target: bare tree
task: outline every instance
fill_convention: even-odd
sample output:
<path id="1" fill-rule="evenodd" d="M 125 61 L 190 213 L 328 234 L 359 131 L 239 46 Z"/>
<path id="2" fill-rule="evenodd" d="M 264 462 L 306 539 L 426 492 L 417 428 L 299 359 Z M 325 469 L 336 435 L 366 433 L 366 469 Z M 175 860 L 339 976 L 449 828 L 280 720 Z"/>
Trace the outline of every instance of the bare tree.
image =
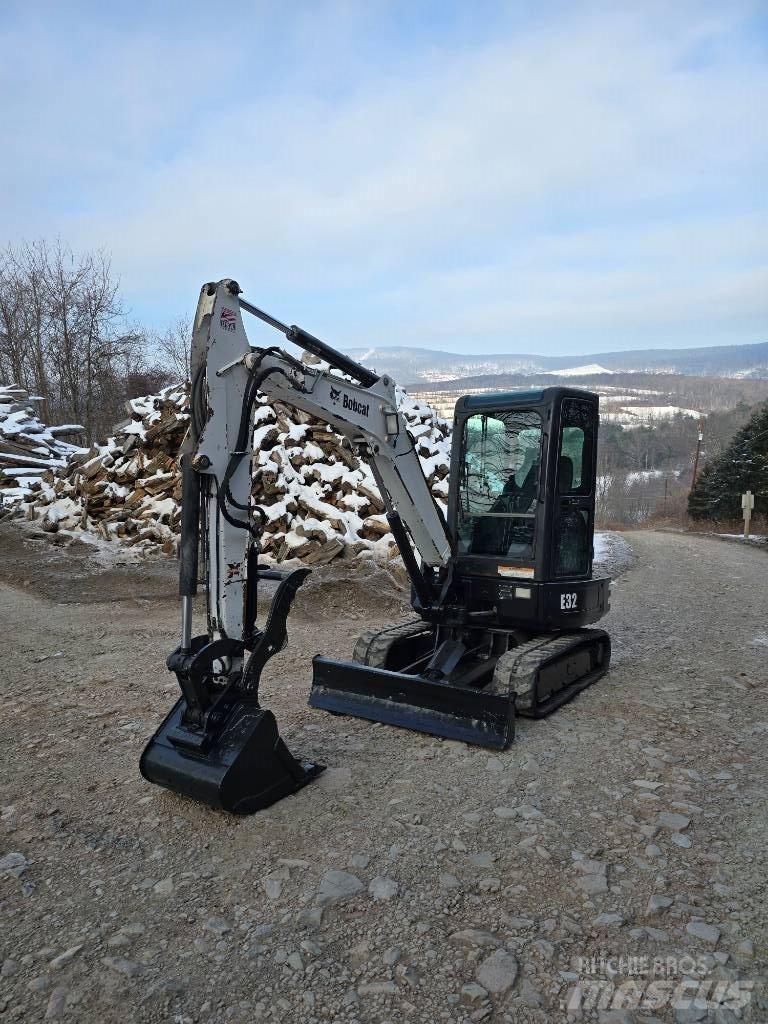
<path id="1" fill-rule="evenodd" d="M 133 397 L 131 381 L 168 381 L 163 369 L 147 363 L 148 337 L 144 331 L 127 328 L 109 256 L 102 250 L 77 254 L 59 241 L 52 245 L 42 240 L 6 250 L 0 257 L 0 375 L 42 395 L 44 401 L 41 413 L 45 419 L 83 424 L 89 442 L 104 434 L 121 415 L 125 397 Z"/>
<path id="2" fill-rule="evenodd" d="M 165 366 L 151 358 L 153 344 L 151 335 L 140 327 L 134 326 L 115 339 L 112 354 L 112 372 L 105 380 L 100 391 L 101 418 L 99 424 L 100 436 L 106 435 L 125 413 L 125 403 L 131 398 L 155 393 L 173 382 L 173 378 Z"/>
<path id="3" fill-rule="evenodd" d="M 50 320 L 46 280 L 47 256 L 47 248 L 44 242 L 37 242 L 24 246 L 16 260 L 16 271 L 25 300 L 26 335 L 34 380 L 34 389 L 44 399 L 39 411 L 45 421 L 49 418 L 51 410 L 50 382 L 47 364 L 48 360 L 48 332 Z"/>
<path id="4" fill-rule="evenodd" d="M 625 471 L 619 470 L 598 477 L 596 491 L 596 500 L 595 513 L 597 524 L 602 527 L 627 523 L 629 519 L 629 487 Z"/>
<path id="5" fill-rule="evenodd" d="M 191 318 L 182 315 L 161 335 L 157 335 L 154 340 L 155 345 L 160 355 L 162 365 L 166 367 L 173 380 L 181 382 L 188 381 L 190 377 L 190 345 L 192 330 Z"/>
<path id="6" fill-rule="evenodd" d="M 26 284 L 19 272 L 13 250 L 8 249 L 0 257 L 0 378 L 10 383 L 16 383 L 27 389 L 30 385 L 30 369 L 27 357 L 28 349 L 26 308 L 28 299 L 26 292 Z"/>

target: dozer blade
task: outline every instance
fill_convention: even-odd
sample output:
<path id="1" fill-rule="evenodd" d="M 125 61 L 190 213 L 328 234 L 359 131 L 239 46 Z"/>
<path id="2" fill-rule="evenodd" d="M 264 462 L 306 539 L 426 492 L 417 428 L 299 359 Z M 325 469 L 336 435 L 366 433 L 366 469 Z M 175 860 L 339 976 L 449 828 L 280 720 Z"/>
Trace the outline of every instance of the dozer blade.
<path id="1" fill-rule="evenodd" d="M 309 705 L 338 714 L 353 716 L 490 748 L 504 749 L 513 741 L 515 712 L 514 697 L 486 693 L 481 690 L 384 669 L 365 666 L 357 663 L 337 661 L 317 656 L 313 660 L 313 677 Z"/>
<path id="2" fill-rule="evenodd" d="M 236 701 L 229 709 L 226 722 L 212 739 L 182 726 L 187 702 L 182 698 L 175 705 L 143 752 L 140 763 L 141 774 L 149 781 L 218 809 L 237 814 L 249 814 L 267 807 L 304 786 L 320 773 L 325 766 L 295 759 L 280 737 L 274 715 L 248 699 Z"/>

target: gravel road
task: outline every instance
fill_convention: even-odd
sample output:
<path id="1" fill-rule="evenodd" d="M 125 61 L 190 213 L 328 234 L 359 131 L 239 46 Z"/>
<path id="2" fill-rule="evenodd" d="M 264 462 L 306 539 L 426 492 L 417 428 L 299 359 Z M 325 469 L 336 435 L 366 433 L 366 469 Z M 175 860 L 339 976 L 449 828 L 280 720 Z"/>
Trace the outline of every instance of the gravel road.
<path id="1" fill-rule="evenodd" d="M 143 783 L 136 768 L 143 744 L 175 699 L 175 682 L 163 667 L 176 640 L 173 566 L 103 568 L 81 550 L 46 548 L 3 526 L 0 530 L 0 602 L 3 625 L 3 709 L 0 730 L 0 1021 L 64 1020 L 79 1024 L 307 1022 L 517 1022 L 767 1021 L 766 742 L 768 738 L 768 558 L 762 551 L 708 538 L 645 532 L 626 535 L 636 560 L 616 582 L 607 627 L 615 641 L 614 666 L 607 677 L 546 721 L 521 721 L 514 746 L 499 754 L 308 709 L 310 655 L 351 653 L 354 637 L 369 625 L 407 618 L 403 588 L 386 570 L 351 573 L 339 564 L 315 575 L 297 598 L 288 649 L 274 660 L 262 692 L 292 750 L 329 765 L 319 782 L 253 818 L 231 819 Z"/>

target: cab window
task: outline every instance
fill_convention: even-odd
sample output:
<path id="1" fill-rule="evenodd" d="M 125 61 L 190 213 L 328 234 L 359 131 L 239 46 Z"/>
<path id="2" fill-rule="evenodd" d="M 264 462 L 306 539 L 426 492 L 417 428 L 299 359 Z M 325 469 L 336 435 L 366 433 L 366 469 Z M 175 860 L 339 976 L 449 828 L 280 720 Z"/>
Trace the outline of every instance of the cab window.
<path id="1" fill-rule="evenodd" d="M 464 426 L 461 473 L 458 500 L 458 549 L 461 553 L 491 555 L 496 557 L 529 560 L 533 557 L 537 500 L 539 492 L 542 421 L 536 410 L 512 410 L 503 412 L 477 414 L 468 418 Z"/>
<path id="2" fill-rule="evenodd" d="M 594 403 L 581 400 L 568 398 L 562 402 L 561 425 L 557 489 L 559 494 L 580 495 L 589 495 L 592 489 L 591 466 L 597 416 Z"/>

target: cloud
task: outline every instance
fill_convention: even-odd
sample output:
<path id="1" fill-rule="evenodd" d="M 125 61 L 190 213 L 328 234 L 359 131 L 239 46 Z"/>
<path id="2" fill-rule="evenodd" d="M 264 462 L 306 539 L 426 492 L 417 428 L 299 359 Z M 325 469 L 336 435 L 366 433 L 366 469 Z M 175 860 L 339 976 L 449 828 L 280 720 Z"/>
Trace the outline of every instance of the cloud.
<path id="1" fill-rule="evenodd" d="M 202 279 L 236 275 L 254 300 L 345 344 L 386 342 L 462 348 L 484 339 L 499 350 L 530 348 L 538 342 L 573 352 L 596 330 L 620 346 L 757 340 L 764 338 L 768 253 L 765 191 L 768 133 L 759 112 L 768 97 L 768 68 L 753 31 L 753 7 L 683 5 L 582 5 L 527 18 L 516 8 L 470 32 L 447 7 L 443 22 L 424 20 L 407 33 L 404 8 L 395 17 L 386 5 L 297 6 L 290 20 L 274 5 L 258 4 L 231 26 L 193 13 L 158 24 L 139 12 L 129 24 L 94 23 L 62 29 L 67 47 L 42 15 L 32 25 L 21 16 L 4 30 L 3 51 L 13 54 L 0 85 L 12 85 L 9 150 L 0 181 L 15 196 L 4 229 L 9 238 L 58 233 L 80 247 L 106 243 L 137 311 L 161 320 L 192 304 Z M 22 60 L 22 40 L 34 39 L 34 74 Z"/>

